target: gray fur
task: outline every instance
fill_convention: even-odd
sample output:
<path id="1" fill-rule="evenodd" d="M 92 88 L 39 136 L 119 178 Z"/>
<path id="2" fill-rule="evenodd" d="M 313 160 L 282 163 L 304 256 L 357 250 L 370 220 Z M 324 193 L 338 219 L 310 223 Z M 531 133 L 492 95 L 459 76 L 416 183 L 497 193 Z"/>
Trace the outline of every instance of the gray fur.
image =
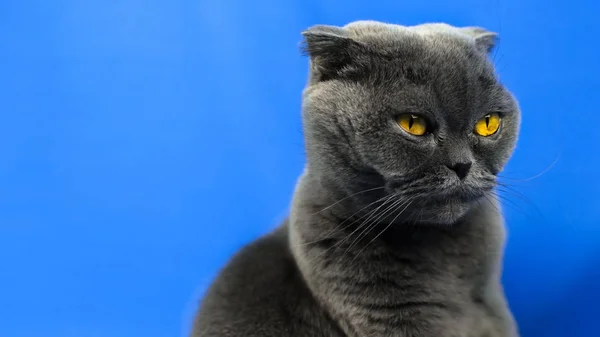
<path id="1" fill-rule="evenodd" d="M 315 26 L 304 32 L 304 49 L 310 58 L 310 77 L 303 95 L 303 121 L 307 153 L 307 166 L 297 185 L 289 218 L 274 232 L 256 241 L 239 252 L 218 276 L 203 300 L 191 334 L 196 337 L 518 337 L 517 329 L 504 297 L 500 279 L 504 239 L 503 219 L 494 192 L 496 177 L 511 155 L 517 139 L 520 115 L 516 100 L 498 81 L 488 55 L 496 40 L 496 35 L 478 27 L 457 28 L 444 24 L 428 24 L 409 27 L 362 20 L 343 27 Z M 395 122 L 395 115 L 407 112 L 425 115 L 433 124 L 431 133 L 418 137 L 407 134 Z M 484 138 L 473 134 L 474 123 L 489 112 L 498 112 L 503 116 L 501 129 L 495 135 Z M 451 168 L 466 163 L 472 164 L 463 180 Z"/>

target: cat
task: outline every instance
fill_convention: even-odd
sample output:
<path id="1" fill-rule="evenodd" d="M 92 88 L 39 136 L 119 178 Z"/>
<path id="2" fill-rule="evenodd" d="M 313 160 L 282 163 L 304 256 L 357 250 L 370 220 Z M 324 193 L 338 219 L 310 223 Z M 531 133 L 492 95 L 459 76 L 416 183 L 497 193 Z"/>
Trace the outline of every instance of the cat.
<path id="1" fill-rule="evenodd" d="M 480 27 L 456 27 L 441 23 L 403 26 L 372 21 L 356 21 L 343 27 L 316 25 L 303 32 L 304 50 L 310 60 L 308 81 L 303 94 L 302 119 L 308 163 L 297 184 L 288 218 L 276 230 L 241 249 L 220 273 L 201 302 L 192 330 L 192 337 L 518 337 L 518 327 L 508 306 L 500 280 L 505 237 L 504 222 L 494 191 L 498 175 L 514 151 L 520 124 L 520 110 L 514 97 L 498 80 L 490 56 L 498 35 Z"/>

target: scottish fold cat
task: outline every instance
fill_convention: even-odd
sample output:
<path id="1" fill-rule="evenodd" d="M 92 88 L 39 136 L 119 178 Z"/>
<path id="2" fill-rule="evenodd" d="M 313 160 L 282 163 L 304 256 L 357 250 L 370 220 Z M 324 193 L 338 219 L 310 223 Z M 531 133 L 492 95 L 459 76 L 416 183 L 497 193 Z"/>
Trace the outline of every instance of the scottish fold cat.
<path id="1" fill-rule="evenodd" d="M 502 215 L 494 191 L 498 175 L 514 150 L 521 115 L 515 98 L 498 80 L 488 55 L 496 43 L 496 34 L 477 27 L 458 28 L 445 24 L 426 24 L 409 27 L 362 20 L 340 27 L 320 25 L 304 30 L 304 49 L 310 60 L 309 80 L 303 93 L 302 117 L 308 163 L 296 186 L 289 218 L 276 230 L 242 249 L 222 270 L 202 300 L 191 335 L 195 337 L 518 337 L 518 332 L 500 283 L 505 235 Z"/>

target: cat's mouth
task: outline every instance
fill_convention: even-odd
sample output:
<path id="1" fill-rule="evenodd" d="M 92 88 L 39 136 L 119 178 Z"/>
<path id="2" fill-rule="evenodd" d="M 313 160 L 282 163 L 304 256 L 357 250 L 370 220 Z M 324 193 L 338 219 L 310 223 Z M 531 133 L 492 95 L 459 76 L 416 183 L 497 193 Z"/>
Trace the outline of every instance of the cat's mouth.
<path id="1" fill-rule="evenodd" d="M 468 203 L 476 201 L 482 198 L 493 189 L 494 184 L 470 184 L 462 182 L 448 186 L 448 184 L 437 185 L 432 184 L 428 187 L 419 186 L 415 188 L 407 188 L 402 182 L 395 181 L 388 182 L 387 186 L 388 193 L 396 194 L 413 199 L 417 202 L 428 204 L 460 203 Z"/>
<path id="2" fill-rule="evenodd" d="M 446 225 L 450 225 L 455 223 L 463 217 L 479 201 L 485 197 L 485 191 L 476 192 L 471 190 L 467 194 L 463 191 L 456 191 L 447 193 L 437 194 L 415 198 L 412 209 L 413 213 L 413 217 L 417 223 L 434 223 Z"/>
<path id="3" fill-rule="evenodd" d="M 468 213 L 478 202 L 485 198 L 491 188 L 477 188 L 464 184 L 456 185 L 451 188 L 437 189 L 433 188 L 425 192 L 415 193 L 403 193 L 399 189 L 391 193 L 401 194 L 406 201 L 407 206 L 402 215 L 397 219 L 403 222 L 410 222 L 420 224 L 431 224 L 450 225 L 455 223 Z"/>
<path id="4" fill-rule="evenodd" d="M 461 189 L 461 190 L 442 193 L 440 194 L 434 194 L 425 198 L 427 202 L 436 204 L 457 203 L 469 203 L 474 202 L 484 197 L 484 192 L 480 190 L 476 191 L 469 189 Z"/>
<path id="5" fill-rule="evenodd" d="M 490 178 L 480 179 L 473 177 L 465 180 L 451 179 L 433 179 L 425 177 L 420 179 L 399 179 L 395 177 L 386 181 L 386 189 L 387 193 L 396 195 L 405 201 L 406 208 L 398 218 L 399 222 L 429 223 L 442 224 L 446 225 L 455 223 L 466 214 L 492 191 L 495 185 L 495 180 Z"/>

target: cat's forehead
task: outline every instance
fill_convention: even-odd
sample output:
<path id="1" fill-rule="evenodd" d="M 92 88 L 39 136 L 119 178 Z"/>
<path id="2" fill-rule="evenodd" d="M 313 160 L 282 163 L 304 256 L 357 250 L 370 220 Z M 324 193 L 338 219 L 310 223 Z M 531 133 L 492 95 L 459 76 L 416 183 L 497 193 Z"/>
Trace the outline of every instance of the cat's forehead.
<path id="1" fill-rule="evenodd" d="M 459 28 L 445 24 L 432 23 L 409 27 L 370 21 L 358 21 L 344 27 L 352 39 L 368 46 L 370 50 L 384 57 L 368 57 L 362 61 L 367 65 L 361 77 L 368 79 L 385 78 L 380 82 L 389 85 L 394 85 L 397 78 L 402 77 L 418 84 L 426 84 L 433 87 L 438 86 L 441 93 L 451 97 L 455 96 L 454 91 L 464 91 L 466 86 L 471 87 L 476 86 L 484 90 L 492 88 L 498 84 L 493 66 L 489 60 L 487 54 L 477 49 L 474 38 L 469 35 L 470 28 Z"/>
<path id="2" fill-rule="evenodd" d="M 442 23 L 428 23 L 412 26 L 405 26 L 372 21 L 355 21 L 343 27 L 348 33 L 350 37 L 358 41 L 377 44 L 392 43 L 397 40 L 401 40 L 407 37 L 420 37 L 424 39 L 434 39 L 442 37 L 451 38 L 458 42 L 473 42 L 472 27 L 461 28 Z"/>
<path id="3" fill-rule="evenodd" d="M 359 21 L 348 24 L 344 28 L 352 39 L 368 46 L 372 50 L 390 57 L 404 57 L 411 60 L 433 63 L 438 62 L 446 63 L 451 62 L 461 62 L 469 61 L 473 67 L 481 67 L 487 59 L 485 54 L 476 51 L 475 41 L 469 29 L 455 27 L 444 23 L 430 23 L 413 26 L 404 26 L 371 21 Z"/>

